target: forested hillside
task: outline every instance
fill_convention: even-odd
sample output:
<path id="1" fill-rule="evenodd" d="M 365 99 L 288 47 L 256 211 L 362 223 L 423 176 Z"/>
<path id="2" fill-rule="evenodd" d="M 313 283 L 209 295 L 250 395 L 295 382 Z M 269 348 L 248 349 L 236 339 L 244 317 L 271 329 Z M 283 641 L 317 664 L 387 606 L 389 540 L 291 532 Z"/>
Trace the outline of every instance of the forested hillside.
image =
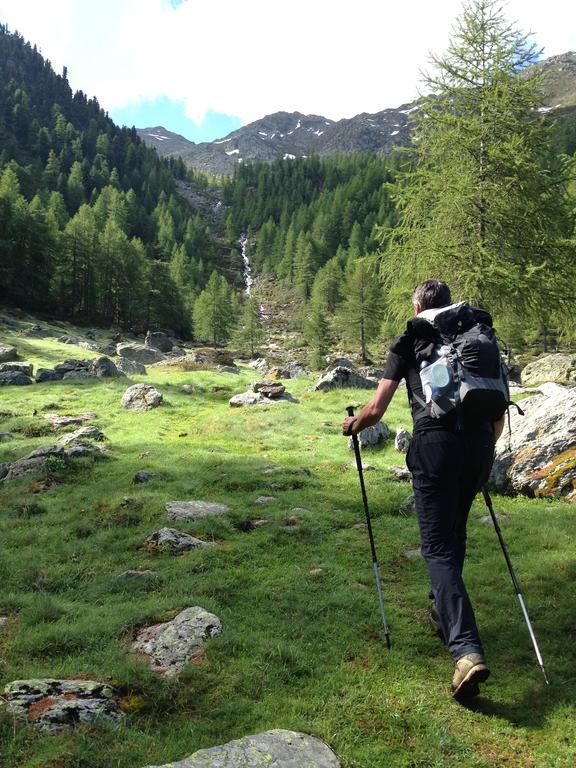
<path id="1" fill-rule="evenodd" d="M 217 249 L 206 223 L 175 194 L 176 180 L 191 177 L 180 160 L 163 161 L 140 141 L 135 131 L 117 127 L 95 101 L 80 91 L 72 94 L 65 71 L 59 76 L 42 56 L 19 36 L 0 25 L 0 300 L 20 306 L 103 323 L 111 322 L 140 326 L 158 325 L 175 328 L 184 333 L 190 330 L 190 304 L 217 264 Z"/>

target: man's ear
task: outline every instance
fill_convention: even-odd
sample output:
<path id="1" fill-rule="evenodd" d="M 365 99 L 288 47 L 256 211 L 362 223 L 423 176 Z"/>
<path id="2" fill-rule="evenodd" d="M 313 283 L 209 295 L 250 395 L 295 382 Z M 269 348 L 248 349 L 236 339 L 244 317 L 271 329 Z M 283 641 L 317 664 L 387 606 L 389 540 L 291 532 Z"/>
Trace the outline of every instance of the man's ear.
<path id="1" fill-rule="evenodd" d="M 418 303 L 414 303 L 414 310 L 415 310 L 414 314 L 417 315 L 421 312 L 421 308 L 419 304 Z"/>

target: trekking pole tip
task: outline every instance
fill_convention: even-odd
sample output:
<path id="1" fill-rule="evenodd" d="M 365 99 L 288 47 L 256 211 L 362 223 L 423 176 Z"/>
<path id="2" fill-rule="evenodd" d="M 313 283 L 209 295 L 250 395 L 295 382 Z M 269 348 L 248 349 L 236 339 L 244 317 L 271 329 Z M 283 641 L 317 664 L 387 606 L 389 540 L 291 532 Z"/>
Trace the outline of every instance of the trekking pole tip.
<path id="1" fill-rule="evenodd" d="M 391 650 L 391 642 L 389 632 L 386 632 L 385 634 L 386 642 L 388 650 Z"/>

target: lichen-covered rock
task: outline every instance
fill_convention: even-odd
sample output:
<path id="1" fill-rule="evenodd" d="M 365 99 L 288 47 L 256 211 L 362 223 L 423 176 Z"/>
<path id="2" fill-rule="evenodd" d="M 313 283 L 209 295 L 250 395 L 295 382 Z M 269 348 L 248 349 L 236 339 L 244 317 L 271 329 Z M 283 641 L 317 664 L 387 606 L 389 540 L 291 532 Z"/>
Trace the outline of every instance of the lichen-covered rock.
<path id="1" fill-rule="evenodd" d="M 93 440 L 100 441 L 105 439 L 105 435 L 99 428 L 94 425 L 82 427 L 70 433 L 65 434 L 58 440 L 58 444 L 62 446 L 66 446 L 79 441 Z"/>
<path id="2" fill-rule="evenodd" d="M 2 479 L 6 482 L 16 479 L 23 476 L 30 475 L 39 474 L 44 471 L 46 464 L 46 456 L 39 456 L 34 458 L 28 459 L 24 458 L 17 461 L 8 466 L 8 470 Z"/>
<path id="3" fill-rule="evenodd" d="M 0 345 L 0 362 L 6 362 L 13 361 L 17 360 L 18 356 L 16 347 L 9 345 Z"/>
<path id="4" fill-rule="evenodd" d="M 389 438 L 390 436 L 390 431 L 388 427 L 385 423 L 380 421 L 375 425 L 360 431 L 357 435 L 360 448 L 362 449 L 368 446 L 375 445 Z M 349 448 L 353 451 L 353 441 L 351 436 L 349 439 Z"/>
<path id="5" fill-rule="evenodd" d="M 195 548 L 206 546 L 213 546 L 210 542 L 206 542 L 173 528 L 163 527 L 149 536 L 145 542 L 145 546 L 150 549 L 167 551 L 174 555 L 177 555 Z"/>
<path id="6" fill-rule="evenodd" d="M 403 453 L 407 453 L 409 448 L 412 437 L 410 433 L 405 428 L 401 427 L 397 427 L 396 431 L 395 442 L 395 448 L 398 452 Z"/>
<path id="7" fill-rule="evenodd" d="M 220 746 L 199 750 L 186 759 L 161 766 L 148 766 L 147 768 L 219 768 L 341 768 L 341 764 L 335 753 L 322 741 L 306 734 L 287 730 L 277 729 L 241 738 Z"/>
<path id="8" fill-rule="evenodd" d="M 6 385 L 19 386 L 23 386 L 30 385 L 34 383 L 31 378 L 20 371 L 6 371 L 0 373 L 0 386 Z"/>
<path id="9" fill-rule="evenodd" d="M 522 493 L 529 496 L 560 497 L 576 502 L 576 388 L 565 388 L 550 395 L 538 394 L 519 402 L 519 406 L 524 410 L 526 416 L 520 416 L 515 409 L 511 409 L 511 434 L 509 438 L 507 427 L 496 446 L 496 454 L 490 481 L 491 487 L 498 491 Z"/>
<path id="10" fill-rule="evenodd" d="M 127 375 L 142 375 L 146 374 L 146 367 L 141 363 L 121 356 L 115 363 L 117 370 Z"/>
<path id="11" fill-rule="evenodd" d="M 534 386 L 547 382 L 552 382 L 558 384 L 576 384 L 576 355 L 558 353 L 541 356 L 533 362 L 528 364 L 521 372 L 521 382 L 523 386 Z"/>
<path id="12" fill-rule="evenodd" d="M 62 415 L 55 413 L 46 413 L 44 417 L 53 427 L 58 428 L 76 424 L 82 424 L 83 422 L 90 421 L 96 418 L 98 414 L 91 412 L 72 415 Z"/>
<path id="13" fill-rule="evenodd" d="M 154 387 L 150 385 L 140 383 L 133 385 L 127 389 L 122 398 L 121 405 L 128 410 L 143 411 L 152 409 L 160 406 L 163 400 L 163 395 Z"/>
<path id="14" fill-rule="evenodd" d="M 163 361 L 165 359 L 165 355 L 156 348 L 135 343 L 126 342 L 118 344 L 116 348 L 117 354 L 121 357 L 146 365 Z"/>
<path id="15" fill-rule="evenodd" d="M 325 373 L 315 386 L 315 391 L 328 391 L 339 388 L 352 388 L 375 389 L 378 383 L 375 380 L 366 378 L 347 367 L 340 365 Z"/>
<path id="16" fill-rule="evenodd" d="M 7 710 L 18 719 L 29 721 L 42 731 L 49 734 L 54 734 L 73 729 L 75 726 L 96 724 L 99 722 L 120 723 L 124 717 L 115 700 L 115 691 L 111 686 L 96 681 L 46 679 L 16 680 L 4 688 Z"/>
<path id="17" fill-rule="evenodd" d="M 0 373 L 12 371 L 19 372 L 29 377 L 33 377 L 33 364 L 26 362 L 6 362 L 4 363 L 0 363 Z"/>
<path id="18" fill-rule="evenodd" d="M 151 668 L 156 672 L 166 676 L 175 676 L 200 652 L 206 641 L 221 634 L 222 630 L 220 619 L 199 606 L 193 606 L 182 611 L 171 621 L 141 629 L 132 645 L 133 651 L 148 656 Z"/>
<path id="19" fill-rule="evenodd" d="M 168 502 L 165 506 L 167 514 L 169 520 L 174 521 L 193 521 L 207 517 L 211 517 L 221 515 L 227 513 L 230 509 L 226 504 L 196 500 L 190 501 L 176 501 Z"/>

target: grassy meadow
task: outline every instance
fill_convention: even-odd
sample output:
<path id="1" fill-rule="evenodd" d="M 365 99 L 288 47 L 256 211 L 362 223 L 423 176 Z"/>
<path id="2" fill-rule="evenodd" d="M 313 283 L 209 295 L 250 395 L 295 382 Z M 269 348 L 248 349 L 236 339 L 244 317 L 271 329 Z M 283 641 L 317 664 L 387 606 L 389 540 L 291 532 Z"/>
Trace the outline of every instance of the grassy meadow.
<path id="1" fill-rule="evenodd" d="M 12 680 L 36 677 L 87 677 L 110 682 L 119 689 L 126 718 L 123 726 L 83 729 L 57 736 L 42 735 L 0 710 L 0 766 L 7 768 L 137 768 L 179 760 L 197 750 L 274 727 L 304 731 L 325 740 L 340 757 L 344 768 L 488 768 L 570 768 L 576 764 L 575 578 L 574 506 L 561 502 L 494 496 L 495 510 L 506 515 L 501 524 L 552 682 L 544 685 L 494 531 L 480 520 L 488 513 L 478 498 L 470 516 L 467 579 L 492 672 L 481 697 L 467 709 L 450 698 L 451 659 L 427 626 L 427 577 L 423 560 L 413 553 L 419 542 L 416 518 L 398 513 L 411 488 L 392 479 L 388 468 L 404 464 L 391 442 L 364 455 L 375 468 L 365 474 L 392 637 L 392 651 L 383 642 L 367 533 L 354 525 L 365 520 L 353 457 L 338 429 L 348 404 L 361 405 L 370 395 L 362 390 L 313 393 L 314 378 L 283 381 L 298 403 L 231 409 L 230 395 L 246 390 L 258 374 L 243 365 L 240 375 L 150 368 L 147 376 L 0 388 L 0 432 L 12 432 L 16 439 L 0 444 L 0 461 L 11 462 L 56 439 L 43 414 L 93 412 L 106 437 L 107 458 L 49 462 L 49 491 L 32 493 L 33 477 L 0 484 L 0 614 L 10 618 L 0 637 L 0 692 Z M 140 626 L 167 620 L 194 604 L 213 612 L 223 621 L 223 635 L 206 643 L 204 656 L 175 679 L 159 678 L 129 652 L 129 642 Z M 48 367 L 67 358 L 96 356 L 86 350 L 7 332 L 1 341 L 17 345 L 21 359 Z M 143 548 L 146 537 L 166 524 L 217 544 L 176 557 Z M 227 503 L 230 514 L 193 523 L 168 524 L 164 508 L 168 501 L 195 499 Z M 122 410 L 119 400 L 129 384 L 140 381 L 156 385 L 164 395 L 163 406 L 143 414 Z M 391 428 L 410 425 L 405 393 L 399 390 L 385 419 Z M 127 569 L 153 569 L 157 578 L 135 584 L 117 579 Z M 131 479 L 138 469 L 155 473 L 151 482 L 135 486 Z M 263 506 L 254 504 L 260 494 L 275 498 Z"/>

